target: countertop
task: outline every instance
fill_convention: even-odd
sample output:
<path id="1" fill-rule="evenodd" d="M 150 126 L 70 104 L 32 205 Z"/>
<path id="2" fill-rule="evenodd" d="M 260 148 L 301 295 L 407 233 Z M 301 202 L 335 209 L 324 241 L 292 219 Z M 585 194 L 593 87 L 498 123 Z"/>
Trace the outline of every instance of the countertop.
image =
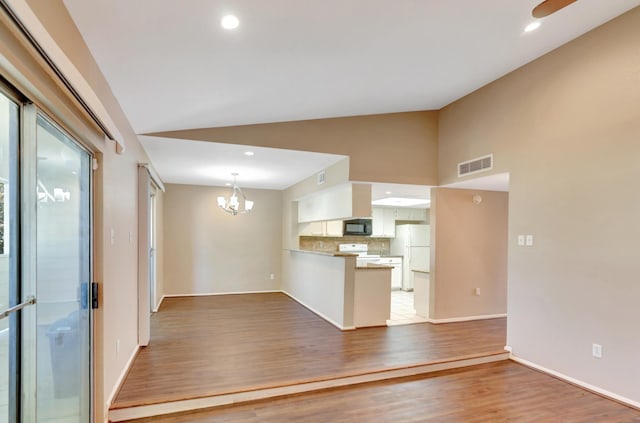
<path id="1" fill-rule="evenodd" d="M 292 249 L 288 249 L 289 251 L 296 252 L 312 254 L 327 256 L 342 257 L 357 257 L 357 254 L 349 253 L 336 252 L 322 251 L 310 250 Z"/>
<path id="2" fill-rule="evenodd" d="M 384 270 L 388 269 L 390 270 L 394 268 L 391 266 L 378 264 L 370 263 L 362 263 L 364 264 L 357 265 L 356 268 L 358 270 Z"/>

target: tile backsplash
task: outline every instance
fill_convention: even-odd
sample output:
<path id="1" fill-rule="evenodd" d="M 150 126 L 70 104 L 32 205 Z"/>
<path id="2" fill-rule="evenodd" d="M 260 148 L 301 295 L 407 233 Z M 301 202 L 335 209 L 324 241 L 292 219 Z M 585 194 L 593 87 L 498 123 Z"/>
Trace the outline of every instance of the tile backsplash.
<path id="1" fill-rule="evenodd" d="M 329 252 L 338 252 L 338 244 L 357 243 L 364 243 L 368 244 L 368 250 L 370 254 L 390 255 L 390 238 L 377 238 L 357 236 L 331 237 L 299 236 L 299 248 L 303 250 L 307 250 Z"/>

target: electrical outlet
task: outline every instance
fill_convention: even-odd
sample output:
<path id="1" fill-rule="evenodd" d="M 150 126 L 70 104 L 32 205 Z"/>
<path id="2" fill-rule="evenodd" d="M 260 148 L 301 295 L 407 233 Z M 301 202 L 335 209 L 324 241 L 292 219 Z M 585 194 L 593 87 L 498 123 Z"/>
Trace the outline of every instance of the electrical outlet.
<path id="1" fill-rule="evenodd" d="M 133 243 L 133 235 L 132 231 L 129 231 L 129 242 L 130 244 Z"/>
<path id="2" fill-rule="evenodd" d="M 119 338 L 116 342 L 116 354 L 119 354 L 120 350 L 120 342 Z"/>
<path id="3" fill-rule="evenodd" d="M 111 245 L 114 245 L 115 243 L 115 230 L 112 228 L 111 227 L 110 234 L 110 241 Z"/>
<path id="4" fill-rule="evenodd" d="M 593 344 L 592 347 L 592 353 L 593 357 L 598 358 L 602 358 L 602 345 L 598 344 Z"/>
<path id="5" fill-rule="evenodd" d="M 275 274 L 271 273 L 270 276 L 270 280 L 275 280 Z"/>
<path id="6" fill-rule="evenodd" d="M 520 246 L 524 246 L 525 244 L 525 236 L 523 235 L 518 235 L 517 240 L 517 245 Z"/>
<path id="7" fill-rule="evenodd" d="M 526 246 L 533 246 L 533 235 L 526 235 L 526 237 L 525 242 Z"/>
<path id="8" fill-rule="evenodd" d="M 481 295 L 481 291 L 480 288 L 475 288 L 474 292 L 476 296 L 480 296 Z"/>

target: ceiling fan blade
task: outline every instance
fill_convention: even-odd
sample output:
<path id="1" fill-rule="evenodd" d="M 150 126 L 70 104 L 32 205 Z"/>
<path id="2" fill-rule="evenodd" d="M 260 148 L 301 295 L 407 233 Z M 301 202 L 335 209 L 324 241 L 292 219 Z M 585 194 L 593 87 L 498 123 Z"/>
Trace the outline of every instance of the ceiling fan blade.
<path id="1" fill-rule="evenodd" d="M 532 11 L 532 16 L 536 18 L 542 18 L 548 16 L 569 5 L 573 3 L 578 0 L 546 0 L 536 6 Z"/>

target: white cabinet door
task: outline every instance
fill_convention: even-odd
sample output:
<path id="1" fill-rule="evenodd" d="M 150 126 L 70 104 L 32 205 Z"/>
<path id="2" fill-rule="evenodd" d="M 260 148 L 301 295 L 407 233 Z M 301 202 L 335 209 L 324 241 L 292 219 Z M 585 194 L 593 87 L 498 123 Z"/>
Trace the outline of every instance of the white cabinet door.
<path id="1" fill-rule="evenodd" d="M 395 222 L 396 210 L 388 208 L 383 208 L 383 237 L 395 238 Z"/>
<path id="2" fill-rule="evenodd" d="M 374 207 L 372 209 L 372 237 L 382 237 L 384 233 L 384 216 L 383 218 L 384 208 Z"/>
<path id="3" fill-rule="evenodd" d="M 392 208 L 376 207 L 372 207 L 372 237 L 378 237 L 391 238 L 395 237 L 395 229 L 396 209 Z"/>
<path id="4" fill-rule="evenodd" d="M 299 224 L 299 235 L 304 236 L 324 236 L 325 230 L 325 222 L 311 222 L 307 223 L 303 223 Z"/>
<path id="5" fill-rule="evenodd" d="M 327 221 L 325 227 L 325 235 L 329 237 L 342 237 L 343 235 L 343 221 L 341 220 L 334 220 L 332 221 Z"/>
<path id="6" fill-rule="evenodd" d="M 426 209 L 412 208 L 398 208 L 396 214 L 396 220 L 409 221 L 426 221 Z"/>

